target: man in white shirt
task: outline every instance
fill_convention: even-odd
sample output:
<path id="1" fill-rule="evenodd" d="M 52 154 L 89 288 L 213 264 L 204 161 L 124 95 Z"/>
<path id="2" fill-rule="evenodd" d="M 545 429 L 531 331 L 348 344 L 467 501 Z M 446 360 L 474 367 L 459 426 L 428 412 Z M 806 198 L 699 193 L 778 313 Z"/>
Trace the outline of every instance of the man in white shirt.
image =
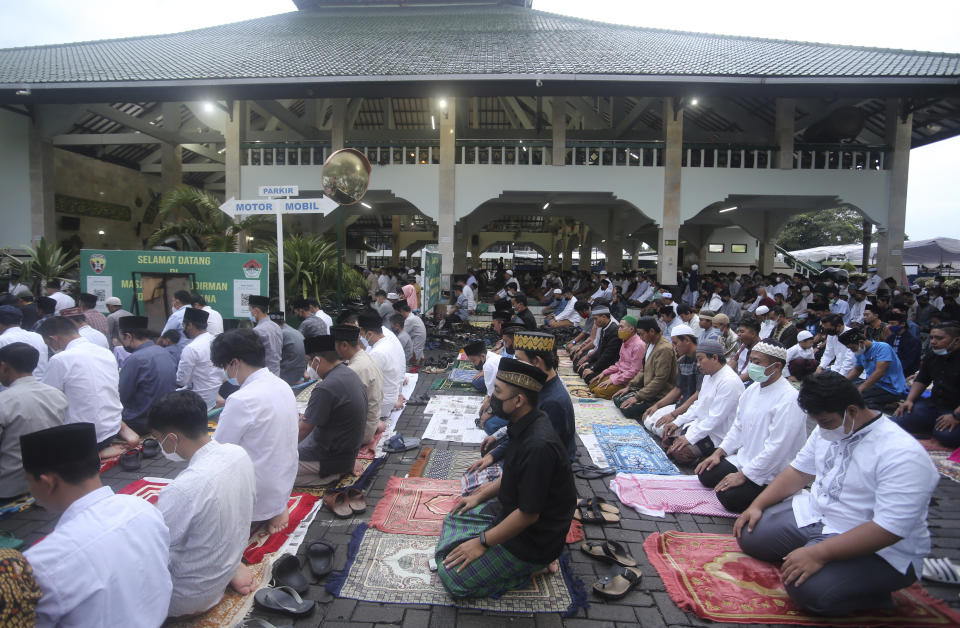
<path id="1" fill-rule="evenodd" d="M 250 295 L 249 300 L 249 306 L 250 316 L 254 323 L 253 331 L 260 337 L 265 349 L 265 367 L 274 375 L 279 376 L 282 355 L 283 335 L 281 328 L 269 318 L 269 296 Z"/>
<path id="2" fill-rule="evenodd" d="M 560 311 L 551 316 L 545 317 L 545 321 L 548 326 L 553 328 L 564 327 L 574 327 L 579 316 L 576 311 L 577 298 L 573 294 L 572 288 L 568 286 L 563 293 L 563 297 L 567 300 L 564 308 Z"/>
<path id="3" fill-rule="evenodd" d="M 253 511 L 253 524 L 265 523 L 268 533 L 275 533 L 287 527 L 289 519 L 287 506 L 298 468 L 298 413 L 295 396 L 289 385 L 265 368 L 265 351 L 258 335 L 249 329 L 236 329 L 217 336 L 210 345 L 211 360 L 214 365 L 225 370 L 229 379 L 238 381 L 240 388 L 227 398 L 213 438 L 219 442 L 237 444 L 244 448 L 253 462 L 256 482 L 256 499 Z"/>
<path id="4" fill-rule="evenodd" d="M 174 293 L 172 304 L 172 312 L 161 332 L 161 335 L 170 330 L 174 330 L 181 334 L 181 343 L 186 345 L 186 339 L 182 333 L 184 311 L 189 307 L 192 300 L 190 292 L 183 290 L 179 290 Z"/>
<path id="5" fill-rule="evenodd" d="M 829 308 L 830 312 L 842 316 L 845 325 L 849 325 L 850 321 L 850 306 L 846 299 L 835 289 L 831 289 L 828 293 Z"/>
<path id="6" fill-rule="evenodd" d="M 184 334 L 190 339 L 190 343 L 183 349 L 176 373 L 176 380 L 179 390 L 190 390 L 198 394 L 204 401 L 208 409 L 213 408 L 217 401 L 218 393 L 223 381 L 223 371 L 212 364 L 210 357 L 210 346 L 214 336 L 207 331 L 209 319 L 208 314 L 205 310 L 192 308 L 184 314 Z"/>
<path id="7" fill-rule="evenodd" d="M 361 337 L 365 338 L 370 347 L 368 353 L 381 369 L 382 381 L 381 418 L 387 418 L 395 409 L 399 409 L 403 403 L 401 392 L 406 371 L 406 365 L 402 347 L 396 338 L 386 336 L 379 316 L 373 312 L 365 312 L 358 317 Z"/>
<path id="8" fill-rule="evenodd" d="M 764 340 L 770 336 L 776 326 L 775 322 L 769 319 L 770 308 L 764 304 L 755 309 L 754 314 L 760 322 L 761 324 L 759 335 L 760 340 Z"/>
<path id="9" fill-rule="evenodd" d="M 520 285 L 518 280 L 514 276 L 514 272 L 508 269 L 505 272 L 507 278 L 505 284 L 504 289 L 508 290 L 512 288 L 514 290 L 518 292 L 520 291 Z"/>
<path id="10" fill-rule="evenodd" d="M 242 447 L 211 440 L 208 433 L 206 403 L 192 391 L 176 391 L 164 397 L 150 409 L 148 424 L 165 457 L 185 460 L 189 466 L 160 491 L 157 506 L 170 532 L 170 558 L 169 567 L 173 588 L 168 613 L 170 617 L 189 616 L 207 611 L 221 600 L 228 584 L 241 594 L 249 594 L 255 587 L 252 575 L 240 560 L 248 543 L 256 489 L 253 463 Z"/>
<path id="11" fill-rule="evenodd" d="M 593 293 L 591 295 L 588 300 L 592 303 L 596 302 L 598 300 L 603 300 L 609 303 L 613 298 L 613 289 L 612 285 L 608 279 L 604 277 L 604 278 L 600 280 L 598 289 Z"/>
<path id="12" fill-rule="evenodd" d="M 111 352 L 80 337 L 76 327 L 70 320 L 62 317 L 53 317 L 43 322 L 39 331 L 46 344 L 55 354 L 50 358 L 43 382 L 60 390 L 66 395 L 69 404 L 65 417 L 65 424 L 84 422 L 94 424 L 101 456 L 107 458 L 117 455 L 136 445 L 139 439 L 135 432 L 121 421 L 123 408 L 119 394 L 119 375 L 115 358 Z M 115 436 L 120 436 L 127 445 L 112 445 Z"/>
<path id="13" fill-rule="evenodd" d="M 848 325 L 862 326 L 864 323 L 864 317 L 865 309 L 868 304 L 865 291 L 857 288 L 851 288 L 852 295 L 850 300 Z"/>
<path id="14" fill-rule="evenodd" d="M 141 628 L 156 628 L 165 622 L 173 585 L 168 571 L 170 536 L 160 511 L 145 500 L 131 495 L 115 495 L 109 487 L 102 486 L 99 474 L 100 463 L 94 426 L 88 423 L 74 423 L 34 432 L 21 437 L 23 464 L 30 491 L 40 505 L 49 512 L 62 513 L 53 531 L 23 553 L 43 594 L 36 606 L 37 626 L 119 626 Z"/>
<path id="15" fill-rule="evenodd" d="M 927 525 L 928 505 L 940 478 L 930 458 L 916 440 L 880 412 L 868 409 L 854 384 L 831 370 L 809 377 L 800 392 L 797 403 L 818 425 L 790 465 L 757 497 L 733 527 L 744 553 L 768 562 L 782 562 L 781 572 L 788 596 L 808 613 L 837 617 L 863 611 L 893 609 L 890 593 L 915 583 L 922 569 L 922 560 L 932 549 Z"/>
<path id="16" fill-rule="evenodd" d="M 468 311 L 473 312 L 476 310 L 476 301 L 475 294 L 474 290 L 468 282 L 463 288 L 463 294 L 467 300 L 467 307 Z"/>
<path id="17" fill-rule="evenodd" d="M 22 319 L 22 313 L 20 309 L 13 306 L 0 306 L 0 347 L 16 342 L 25 343 L 35 348 L 39 354 L 38 363 L 33 371 L 33 375 L 37 380 L 42 380 L 47 368 L 48 358 L 48 350 L 41 336 L 37 333 L 24 330 L 20 326 Z"/>
<path id="18" fill-rule="evenodd" d="M 688 410 L 662 426 L 664 443 L 668 446 L 667 455 L 682 464 L 690 465 L 711 454 L 726 435 L 736 415 L 738 403 L 745 389 L 739 377 L 725 362 L 723 346 L 714 339 L 698 344 L 696 353 L 697 363 L 704 377 L 696 400 Z"/>
<path id="19" fill-rule="evenodd" d="M 821 319 L 821 328 L 826 336 L 826 343 L 817 372 L 825 370 L 831 370 L 845 376 L 856 367 L 856 355 L 839 341 L 839 336 L 848 329 L 840 314 L 829 314 Z"/>
<path id="20" fill-rule="evenodd" d="M 37 380 L 32 374 L 37 364 L 39 353 L 34 347 L 21 342 L 16 342 L 0 347 L 0 383 L 5 388 L 0 395 L 0 483 L 0 499 L 7 501 L 27 492 L 28 488 L 22 467 L 19 436 L 63 424 L 68 401 L 62 392 Z"/>
<path id="21" fill-rule="evenodd" d="M 207 332 L 212 336 L 216 336 L 224 332 L 223 318 L 220 313 L 215 310 L 208 305 L 202 295 L 198 293 L 193 293 L 191 301 L 191 306 L 196 309 L 200 309 L 208 314 L 207 325 Z"/>
<path id="22" fill-rule="evenodd" d="M 110 345 L 105 335 L 92 327 L 88 324 L 84 315 L 80 308 L 66 308 L 60 312 L 60 316 L 72 321 L 77 328 L 79 335 L 94 344 L 105 349 L 110 350 Z"/>
<path id="23" fill-rule="evenodd" d="M 806 435 L 806 416 L 796 403 L 797 391 L 782 375 L 787 350 L 775 341 L 759 342 L 751 348 L 749 374 L 754 384 L 748 387 L 739 400 L 736 416 L 725 437 L 714 452 L 697 466 L 695 470 L 704 486 L 715 489 L 722 505 L 731 512 L 743 512 L 771 481 L 786 467 L 803 445 Z"/>
<path id="24" fill-rule="evenodd" d="M 60 290 L 60 281 L 53 279 L 46 282 L 45 287 L 46 296 L 56 301 L 55 314 L 59 314 L 63 309 L 76 307 L 76 303 L 74 299 Z"/>

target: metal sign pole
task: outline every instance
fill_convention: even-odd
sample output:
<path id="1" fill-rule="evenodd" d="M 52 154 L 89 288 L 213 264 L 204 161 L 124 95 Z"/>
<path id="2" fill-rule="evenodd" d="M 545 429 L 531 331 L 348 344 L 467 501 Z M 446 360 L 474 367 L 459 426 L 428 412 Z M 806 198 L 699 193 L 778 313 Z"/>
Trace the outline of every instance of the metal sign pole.
<path id="1" fill-rule="evenodd" d="M 345 252 L 344 221 L 343 214 L 345 210 L 343 204 L 337 208 L 338 216 L 337 238 L 338 244 L 337 273 L 337 298 L 338 312 L 343 311 L 342 263 Z"/>
<path id="2" fill-rule="evenodd" d="M 277 257 L 277 264 L 279 303 L 280 311 L 286 312 L 285 294 L 284 249 L 283 226 L 283 214 L 277 211 L 276 216 Z"/>

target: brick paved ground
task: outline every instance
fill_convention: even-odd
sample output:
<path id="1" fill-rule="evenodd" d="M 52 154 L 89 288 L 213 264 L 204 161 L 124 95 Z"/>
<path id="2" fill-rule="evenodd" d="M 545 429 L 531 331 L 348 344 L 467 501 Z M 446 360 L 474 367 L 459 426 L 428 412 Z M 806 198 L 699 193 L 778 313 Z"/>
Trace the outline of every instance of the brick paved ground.
<path id="1" fill-rule="evenodd" d="M 620 525 L 604 526 L 584 525 L 587 539 L 613 539 L 627 544 L 643 570 L 644 578 L 639 587 L 620 602 L 606 603 L 591 595 L 590 608 L 579 612 L 577 617 L 564 619 L 557 614 L 513 615 L 420 605 L 410 606 L 360 602 L 348 599 L 337 599 L 318 607 L 311 616 L 293 623 L 298 627 L 318 626 L 359 628 L 376 626 L 486 628 L 501 626 L 513 628 L 591 628 L 637 626 L 655 628 L 666 626 L 700 626 L 714 624 L 681 611 L 670 599 L 643 550 L 642 543 L 650 533 L 677 529 L 689 532 L 728 533 L 732 524 L 729 519 L 680 514 L 657 518 L 642 516 L 622 506 Z M 368 492 L 369 507 L 366 514 L 350 520 L 336 520 L 329 511 L 320 510 L 308 538 L 323 539 L 337 546 L 335 569 L 344 567 L 350 535 L 360 521 L 367 520 L 391 475 L 404 476 L 415 458 L 417 451 L 390 455 Z M 929 513 L 929 521 L 935 554 L 960 561 L 960 484 L 942 478 Z M 53 529 L 56 518 L 39 507 L 0 521 L 0 527 L 31 544 Z M 131 473 L 115 468 L 104 474 L 104 482 L 116 489 L 144 476 L 174 477 L 184 466 L 159 457 L 146 463 L 140 471 Z M 575 574 L 584 581 L 588 589 L 609 568 L 574 549 L 570 554 Z M 420 436 L 427 425 L 422 406 L 406 408 L 396 428 L 405 435 Z M 607 486 L 607 480 L 576 480 L 580 496 L 598 495 L 616 503 L 616 499 Z M 959 610 L 958 587 L 927 586 L 934 596 L 945 600 Z M 415 394 L 431 394 L 429 387 L 435 376 L 422 374 Z M 259 616 L 279 626 L 292 623 L 284 617 L 255 612 Z M 323 582 L 311 588 L 307 598 L 320 598 L 323 591 Z M 428 443 L 435 448 L 468 448 L 455 443 Z M 581 451 L 581 460 L 590 461 L 585 451 Z"/>

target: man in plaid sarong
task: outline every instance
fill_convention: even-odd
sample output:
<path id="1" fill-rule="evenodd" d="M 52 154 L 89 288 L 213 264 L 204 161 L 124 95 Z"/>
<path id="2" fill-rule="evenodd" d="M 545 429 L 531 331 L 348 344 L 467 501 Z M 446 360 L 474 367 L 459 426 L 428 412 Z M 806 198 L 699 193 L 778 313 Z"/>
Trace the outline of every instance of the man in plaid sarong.
<path id="1" fill-rule="evenodd" d="M 556 570 L 554 563 L 563 550 L 576 502 L 576 491 L 569 461 L 565 448 L 545 414 L 537 408 L 539 393 L 546 380 L 546 374 L 536 366 L 505 357 L 500 362 L 489 403 L 496 415 L 508 419 L 509 444 L 504 460 L 503 475 L 462 499 L 445 519 L 436 551 L 439 578 L 453 597 L 497 597 L 508 591 L 522 586 L 537 572 L 546 569 Z M 500 502 L 479 506 L 496 496 Z"/>

